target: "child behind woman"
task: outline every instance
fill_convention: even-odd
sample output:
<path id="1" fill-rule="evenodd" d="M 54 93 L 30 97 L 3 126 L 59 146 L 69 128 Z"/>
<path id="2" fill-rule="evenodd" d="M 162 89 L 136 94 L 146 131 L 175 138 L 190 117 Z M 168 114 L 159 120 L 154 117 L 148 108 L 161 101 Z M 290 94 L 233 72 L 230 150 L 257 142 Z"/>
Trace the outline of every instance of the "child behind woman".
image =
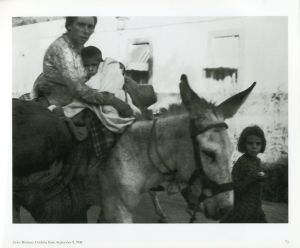
<path id="1" fill-rule="evenodd" d="M 109 92 L 114 94 L 119 99 L 128 103 L 132 110 L 134 115 L 139 115 L 140 111 L 132 102 L 131 97 L 123 91 L 124 81 L 123 68 L 119 62 L 109 58 L 103 60 L 101 51 L 98 48 L 91 46 L 82 49 L 82 56 L 83 62 L 88 74 L 88 81 L 85 83 L 90 87 L 96 89 L 100 92 Z M 122 133 L 126 127 L 132 124 L 135 119 L 134 116 L 124 118 L 113 106 L 106 105 L 102 106 L 96 106 L 86 105 L 80 102 L 75 101 L 69 105 L 64 107 L 65 116 L 72 117 L 75 115 L 85 107 L 89 108 L 95 113 L 106 128 L 115 133 Z"/>
<path id="2" fill-rule="evenodd" d="M 221 223 L 266 223 L 267 221 L 264 213 L 262 209 L 262 201 L 261 197 L 262 193 L 262 182 L 266 179 L 265 174 L 262 170 L 261 162 L 257 155 L 265 151 L 266 141 L 263 130 L 257 126 L 250 126 L 243 130 L 238 141 L 238 152 L 244 153 L 233 166 L 232 176 L 234 191 L 234 207 L 229 213 L 222 218 Z"/>

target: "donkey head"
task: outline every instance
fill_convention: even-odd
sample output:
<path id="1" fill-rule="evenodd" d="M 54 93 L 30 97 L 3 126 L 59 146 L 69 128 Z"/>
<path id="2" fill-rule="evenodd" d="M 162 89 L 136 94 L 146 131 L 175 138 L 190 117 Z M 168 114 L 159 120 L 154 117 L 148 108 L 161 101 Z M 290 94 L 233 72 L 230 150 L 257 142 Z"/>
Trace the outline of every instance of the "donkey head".
<path id="1" fill-rule="evenodd" d="M 211 182 L 216 185 L 231 182 L 230 170 L 231 166 L 231 156 L 233 151 L 233 147 L 228 135 L 225 122 L 225 119 L 233 117 L 252 90 L 256 83 L 247 89 L 229 98 L 217 106 L 198 96 L 190 87 L 186 76 L 182 74 L 180 86 L 180 92 L 183 103 L 189 114 L 190 124 L 190 131 L 195 144 L 194 149 L 196 164 L 196 170 L 200 171 L 198 179 L 193 183 L 198 190 L 197 194 L 211 196 L 214 194 L 212 187 L 205 182 Z M 228 208 L 232 206 L 232 191 L 227 191 L 229 192 L 218 194 L 203 201 L 206 216 L 210 218 L 217 219 L 221 217 Z"/>

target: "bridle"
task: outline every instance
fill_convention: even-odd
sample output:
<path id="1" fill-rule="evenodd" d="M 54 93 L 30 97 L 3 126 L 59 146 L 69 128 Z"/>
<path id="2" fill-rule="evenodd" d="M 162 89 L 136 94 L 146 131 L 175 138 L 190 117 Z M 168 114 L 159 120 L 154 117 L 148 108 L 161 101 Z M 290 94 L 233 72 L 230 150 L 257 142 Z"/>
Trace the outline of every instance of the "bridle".
<path id="1" fill-rule="evenodd" d="M 227 129 L 228 125 L 224 122 L 213 123 L 208 125 L 204 127 L 198 128 L 197 127 L 194 120 L 190 120 L 190 128 L 192 144 L 193 145 L 194 157 L 196 164 L 196 168 L 194 172 L 192 174 L 188 182 L 188 185 L 192 185 L 196 179 L 200 177 L 201 179 L 202 184 L 202 188 L 206 189 L 210 189 L 212 191 L 212 195 L 211 197 L 224 191 L 223 187 L 228 185 L 227 184 L 229 183 L 226 183 L 220 184 L 210 179 L 206 174 L 204 170 L 199 149 L 199 144 L 196 139 L 197 135 L 201 134 L 213 128 L 223 128 Z M 202 194 L 200 197 L 201 197 L 201 201 L 200 202 L 205 200 L 207 197 Z"/>
<path id="2" fill-rule="evenodd" d="M 227 129 L 228 125 L 224 122 L 214 123 L 208 125 L 204 127 L 198 128 L 197 127 L 194 120 L 190 120 L 190 130 L 196 166 L 195 170 L 192 174 L 188 182 L 188 188 L 194 183 L 197 178 L 201 178 L 202 189 L 210 189 L 212 195 L 208 196 L 202 193 L 198 198 L 197 203 L 195 206 L 193 213 L 190 220 L 190 223 L 193 223 L 196 219 L 197 208 L 201 202 L 218 194 L 228 191 L 232 189 L 232 183 L 224 183 L 220 184 L 210 179 L 206 174 L 204 170 L 199 149 L 199 144 L 196 139 L 197 135 L 201 134 L 213 128 L 223 128 Z"/>
<path id="3" fill-rule="evenodd" d="M 195 119 L 190 119 L 190 135 L 192 142 L 193 149 L 196 168 L 192 174 L 188 181 L 188 188 L 196 181 L 196 179 L 200 178 L 202 183 L 202 189 L 210 189 L 212 194 L 208 196 L 202 193 L 199 197 L 192 216 L 190 220 L 191 224 L 196 218 L 196 210 L 198 206 L 201 202 L 218 194 L 228 191 L 232 189 L 232 183 L 224 183 L 220 184 L 210 179 L 206 174 L 204 170 L 199 149 L 199 144 L 197 140 L 197 135 L 204 133 L 209 130 L 215 128 L 223 128 L 227 129 L 228 125 L 224 122 L 219 122 L 210 124 L 203 126 L 197 127 Z M 156 128 L 157 118 L 154 118 L 150 134 L 148 149 L 148 156 L 151 162 L 163 175 L 168 176 L 175 176 L 178 171 L 175 169 L 171 169 L 165 162 L 159 152 L 157 145 L 157 141 Z M 164 169 L 164 171 L 161 170 L 152 159 L 150 155 L 151 146 L 152 142 L 150 141 L 153 139 L 154 146 L 155 152 L 160 161 L 160 162 Z"/>

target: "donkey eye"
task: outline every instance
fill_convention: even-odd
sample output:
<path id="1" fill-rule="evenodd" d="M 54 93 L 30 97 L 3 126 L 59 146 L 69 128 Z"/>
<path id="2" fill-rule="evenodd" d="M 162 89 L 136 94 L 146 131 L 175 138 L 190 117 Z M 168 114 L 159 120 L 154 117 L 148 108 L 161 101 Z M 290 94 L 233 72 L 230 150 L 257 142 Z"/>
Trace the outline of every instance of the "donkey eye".
<path id="1" fill-rule="evenodd" d="M 203 150 L 203 154 L 211 160 L 212 162 L 216 160 L 216 156 L 214 152 L 213 151 Z"/>

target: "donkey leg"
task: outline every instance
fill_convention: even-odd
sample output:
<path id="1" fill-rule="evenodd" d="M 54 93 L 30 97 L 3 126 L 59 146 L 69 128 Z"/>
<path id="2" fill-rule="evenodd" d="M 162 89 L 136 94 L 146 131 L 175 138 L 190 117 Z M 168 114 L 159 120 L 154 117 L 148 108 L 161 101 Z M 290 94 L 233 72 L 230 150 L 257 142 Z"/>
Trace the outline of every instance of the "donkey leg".
<path id="1" fill-rule="evenodd" d="M 109 199 L 104 199 L 103 202 L 103 208 L 102 206 L 103 211 L 101 214 L 101 222 L 110 223 L 133 223 L 133 215 L 129 208 L 119 199 L 121 198 L 109 197 Z"/>
<path id="2" fill-rule="evenodd" d="M 160 223 L 168 223 L 168 218 L 164 211 L 163 210 L 160 204 L 157 193 L 154 191 L 149 191 L 149 194 L 155 208 L 155 210 L 156 214 L 160 217 L 159 220 Z"/>

